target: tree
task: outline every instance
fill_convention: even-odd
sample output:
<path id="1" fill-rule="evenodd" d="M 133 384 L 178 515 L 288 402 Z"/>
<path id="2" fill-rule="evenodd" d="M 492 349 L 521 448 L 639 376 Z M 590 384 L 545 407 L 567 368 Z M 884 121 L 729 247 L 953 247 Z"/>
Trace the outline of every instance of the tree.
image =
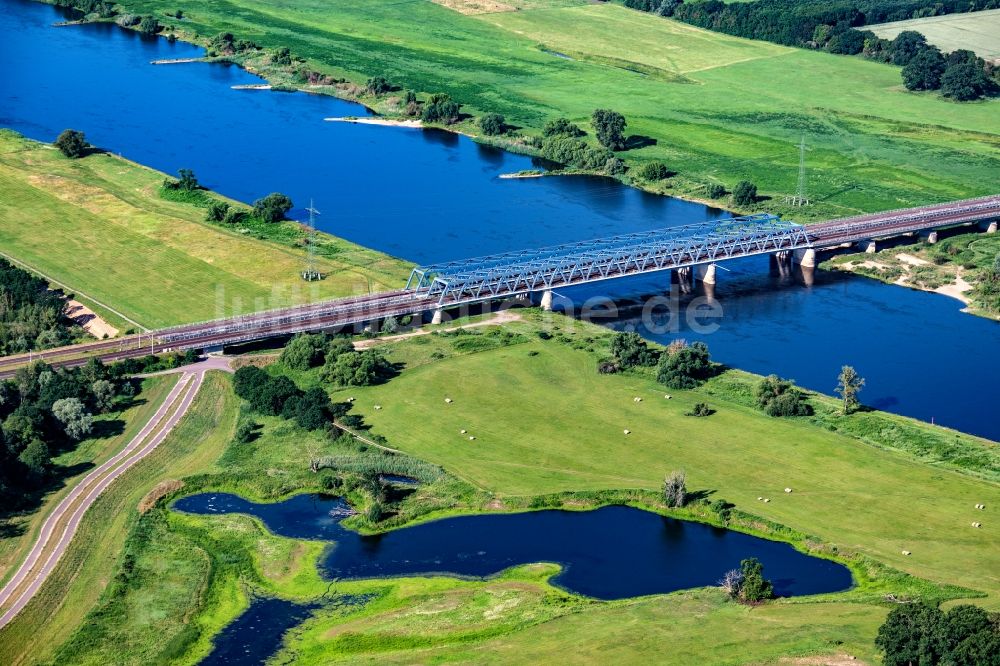
<path id="1" fill-rule="evenodd" d="M 91 392 L 93 399 L 94 405 L 99 413 L 105 413 L 111 411 L 116 392 L 113 382 L 105 379 L 98 379 L 91 384 Z"/>
<path id="2" fill-rule="evenodd" d="M 829 41 L 826 46 L 828 52 L 838 54 L 853 55 L 861 52 L 864 47 L 866 36 L 865 32 L 849 28 L 849 29 L 836 33 Z"/>
<path id="3" fill-rule="evenodd" d="M 618 332 L 611 341 L 610 352 L 615 358 L 619 367 L 628 368 L 639 366 L 652 366 L 656 364 L 658 359 L 658 354 L 652 350 L 638 333 L 632 332 Z"/>
<path id="4" fill-rule="evenodd" d="M 34 477 L 40 477 L 44 475 L 50 462 L 50 456 L 48 448 L 44 441 L 35 437 L 20 454 L 18 459 L 28 470 Z"/>
<path id="5" fill-rule="evenodd" d="M 982 66 L 976 61 L 966 61 L 948 65 L 941 77 L 941 93 L 946 97 L 960 101 L 969 101 L 977 99 L 985 95 L 990 89 L 990 82 Z"/>
<path id="6" fill-rule="evenodd" d="M 711 375 L 712 367 L 707 346 L 701 342 L 696 342 L 689 346 L 685 344 L 673 345 L 664 353 L 660 357 L 657 378 L 659 382 L 672 388 L 681 389 L 689 389 L 697 386 Z"/>
<path id="7" fill-rule="evenodd" d="M 162 28 L 157 19 L 152 16 L 144 16 L 140 21 L 137 29 L 142 35 L 151 36 L 157 34 Z"/>
<path id="8" fill-rule="evenodd" d="M 387 375 L 391 368 L 379 349 L 369 349 L 364 351 L 343 353 L 334 358 L 328 357 L 321 376 L 326 381 L 342 386 L 368 386 L 376 383 Z"/>
<path id="9" fill-rule="evenodd" d="M 941 662 L 947 648 L 943 613 L 937 608 L 924 603 L 912 603 L 897 606 L 891 610 L 883 624 L 878 631 L 874 644 L 884 652 L 884 666 L 909 666 L 913 664 L 936 664 Z"/>
<path id="10" fill-rule="evenodd" d="M 377 76 L 368 79 L 366 83 L 366 91 L 372 95 L 380 95 L 391 91 L 392 87 L 385 77 L 381 76 Z"/>
<path id="11" fill-rule="evenodd" d="M 906 89 L 915 91 L 924 90 L 937 90 L 941 85 L 941 77 L 945 70 L 945 58 L 937 48 L 930 47 L 923 50 L 918 54 L 903 68 L 901 74 Z"/>
<path id="12" fill-rule="evenodd" d="M 759 408 L 770 416 L 798 416 L 809 415 L 813 413 L 811 406 L 804 402 L 802 393 L 794 388 L 792 382 L 780 378 L 776 375 L 772 374 L 761 380 L 756 389 L 755 394 Z"/>
<path id="13" fill-rule="evenodd" d="M 257 424 L 246 418 L 245 420 L 241 420 L 236 429 L 235 436 L 235 440 L 240 443 L 248 443 L 253 440 L 256 432 Z"/>
<path id="14" fill-rule="evenodd" d="M 573 138 L 583 136 L 584 132 L 581 128 L 564 117 L 560 117 L 549 121 L 544 126 L 542 131 L 543 137 L 561 136 L 565 136 Z"/>
<path id="15" fill-rule="evenodd" d="M 91 432 L 93 424 L 93 416 L 86 411 L 81 399 L 73 397 L 56 400 L 52 406 L 52 413 L 63 425 L 67 435 L 73 439 L 80 440 Z"/>
<path id="16" fill-rule="evenodd" d="M 290 50 L 286 47 L 281 47 L 272 53 L 271 57 L 271 61 L 273 64 L 286 66 L 291 65 L 292 61 Z"/>
<path id="17" fill-rule="evenodd" d="M 735 205 L 740 206 L 749 206 L 756 202 L 757 196 L 757 186 L 753 183 L 746 180 L 741 180 L 734 189 L 732 197 Z"/>
<path id="18" fill-rule="evenodd" d="M 640 169 L 639 173 L 642 178 L 648 181 L 657 181 L 665 179 L 669 176 L 669 171 L 664 163 L 657 161 L 645 163 Z"/>
<path id="19" fill-rule="evenodd" d="M 85 139 L 84 133 L 73 129 L 67 129 L 61 132 L 54 143 L 55 147 L 65 156 L 71 158 L 77 158 L 82 157 L 89 146 Z"/>
<path id="20" fill-rule="evenodd" d="M 200 186 L 198 181 L 193 171 L 189 169 L 180 169 L 178 173 L 179 177 L 176 185 L 177 189 L 188 191 L 196 191 Z"/>
<path id="21" fill-rule="evenodd" d="M 399 322 L 394 316 L 388 316 L 382 323 L 379 331 L 383 334 L 393 334 L 397 332 L 399 328 Z"/>
<path id="22" fill-rule="evenodd" d="M 280 358 L 281 362 L 290 368 L 297 370 L 306 370 L 323 364 L 326 356 L 326 350 L 328 343 L 327 336 L 319 334 L 300 333 L 291 339 L 282 352 Z"/>
<path id="23" fill-rule="evenodd" d="M 686 476 L 684 471 L 675 471 L 666 477 L 664 484 L 664 496 L 665 502 L 668 507 L 675 508 L 683 507 L 686 502 Z"/>
<path id="24" fill-rule="evenodd" d="M 293 206 L 291 199 L 285 195 L 280 193 L 272 193 L 255 201 L 253 205 L 253 214 L 264 222 L 273 223 L 284 219 L 285 215 Z"/>
<path id="25" fill-rule="evenodd" d="M 915 31 L 907 30 L 899 33 L 892 41 L 890 47 L 890 51 L 893 64 L 900 66 L 905 66 L 923 50 L 927 47 L 926 38 L 920 33 Z"/>
<path id="26" fill-rule="evenodd" d="M 709 197 L 713 199 L 717 199 L 720 198 L 726 194 L 726 190 L 724 186 L 720 184 L 716 183 L 712 183 L 707 186 L 706 192 Z"/>
<path id="27" fill-rule="evenodd" d="M 773 584 L 763 576 L 763 565 L 755 558 L 748 558 L 741 561 L 740 571 L 742 581 L 739 594 L 740 599 L 746 603 L 758 603 L 774 597 Z"/>
<path id="28" fill-rule="evenodd" d="M 214 200 L 209 203 L 206 213 L 206 220 L 212 222 L 220 222 L 225 220 L 230 209 L 230 207 L 228 203 L 221 201 Z"/>
<path id="29" fill-rule="evenodd" d="M 452 124 L 459 119 L 460 111 L 460 105 L 452 99 L 447 94 L 439 93 L 431 96 L 424 106 L 421 117 L 424 122 L 439 122 L 447 124 Z"/>
<path id="30" fill-rule="evenodd" d="M 861 391 L 865 384 L 865 380 L 856 371 L 852 366 L 844 365 L 838 377 L 838 384 L 835 390 L 842 397 L 843 405 L 843 413 L 846 415 L 854 411 L 859 405 L 857 394 Z"/>
<path id="31" fill-rule="evenodd" d="M 506 128 L 505 119 L 503 115 L 496 113 L 487 113 L 480 117 L 478 122 L 481 130 L 484 134 L 489 136 L 500 135 L 506 132 Z"/>
<path id="32" fill-rule="evenodd" d="M 270 378 L 250 400 L 250 405 L 253 410 L 263 414 L 276 415 L 283 413 L 286 401 L 299 395 L 300 391 L 291 379 L 285 376 L 270 377 Z"/>
<path id="33" fill-rule="evenodd" d="M 603 146 L 611 150 L 622 150 L 626 147 L 624 133 L 627 123 L 623 115 L 617 112 L 606 109 L 597 109 L 593 112 L 591 122 L 599 142 Z"/>

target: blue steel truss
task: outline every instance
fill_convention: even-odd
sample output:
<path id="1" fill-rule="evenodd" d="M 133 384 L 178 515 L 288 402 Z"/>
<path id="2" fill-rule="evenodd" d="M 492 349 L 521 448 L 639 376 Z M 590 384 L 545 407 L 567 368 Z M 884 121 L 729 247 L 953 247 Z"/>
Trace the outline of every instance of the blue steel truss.
<path id="1" fill-rule="evenodd" d="M 811 240 L 804 227 L 768 214 L 759 214 L 572 243 L 534 250 L 528 250 L 419 267 L 412 271 L 406 288 L 425 295 L 437 296 L 439 305 L 495 298 L 648 272 L 676 269 L 738 257 L 811 247 Z"/>

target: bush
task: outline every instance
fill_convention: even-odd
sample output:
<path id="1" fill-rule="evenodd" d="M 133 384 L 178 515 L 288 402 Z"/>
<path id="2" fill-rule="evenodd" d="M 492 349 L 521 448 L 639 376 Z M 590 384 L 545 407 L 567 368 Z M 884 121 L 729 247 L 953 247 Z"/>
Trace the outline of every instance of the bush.
<path id="1" fill-rule="evenodd" d="M 208 206 L 206 213 L 206 221 L 213 222 L 221 222 L 226 219 L 230 211 L 230 207 L 228 203 L 221 201 L 211 201 Z"/>
<path id="2" fill-rule="evenodd" d="M 706 192 L 709 197 L 713 199 L 717 199 L 720 198 L 726 194 L 726 190 L 724 186 L 720 184 L 716 183 L 712 183 L 707 186 Z"/>
<path id="3" fill-rule="evenodd" d="M 803 394 L 794 388 L 792 382 L 780 378 L 773 374 L 764 378 L 758 385 L 755 392 L 758 407 L 768 415 L 774 417 L 797 416 L 807 416 L 813 413 L 812 407 L 805 402 Z"/>
<path id="4" fill-rule="evenodd" d="M 235 433 L 235 441 L 239 443 L 247 443 L 253 441 L 258 425 L 251 420 L 241 420 L 237 426 Z"/>
<path id="5" fill-rule="evenodd" d="M 660 357 L 657 378 L 660 383 L 675 389 L 689 389 L 694 388 L 711 376 L 713 370 L 707 346 L 701 342 L 696 342 L 689 346 L 684 344 L 673 345 L 664 353 Z"/>
<path id="6" fill-rule="evenodd" d="M 368 79 L 366 83 L 366 92 L 371 95 L 380 95 L 390 92 L 393 88 L 386 78 L 381 76 L 377 76 Z"/>
<path id="7" fill-rule="evenodd" d="M 617 366 L 624 368 L 630 368 L 638 366 L 655 366 L 659 357 L 655 351 L 649 348 L 646 342 L 637 332 L 619 332 L 613 337 L 610 347 L 610 351 L 617 361 Z"/>
<path id="8" fill-rule="evenodd" d="M 285 195 L 280 193 L 272 193 L 255 201 L 253 205 L 253 212 L 256 217 L 265 222 L 269 223 L 273 223 L 284 219 L 285 215 L 293 206 L 291 199 Z"/>
<path id="9" fill-rule="evenodd" d="M 54 143 L 55 147 L 65 156 L 71 158 L 78 158 L 84 155 L 89 145 L 86 141 L 84 133 L 73 129 L 66 129 L 59 135 Z"/>
<path id="10" fill-rule="evenodd" d="M 432 95 L 430 99 L 425 103 L 421 116 L 424 122 L 452 124 L 458 121 L 460 114 L 460 104 L 451 99 L 449 95 L 440 93 Z"/>
<path id="11" fill-rule="evenodd" d="M 156 18 L 152 16 L 144 16 L 139 22 L 137 29 L 142 35 L 151 36 L 157 34 L 162 28 Z"/>
<path id="12" fill-rule="evenodd" d="M 684 471 L 674 471 L 665 479 L 664 486 L 664 496 L 665 502 L 668 507 L 675 508 L 683 507 L 686 502 L 686 476 Z"/>
<path id="13" fill-rule="evenodd" d="M 561 117 L 548 121 L 544 126 L 542 131 L 543 137 L 564 136 L 572 138 L 583 136 L 585 134 L 581 128 L 568 120 L 567 118 Z"/>
<path id="14" fill-rule="evenodd" d="M 328 342 L 327 335 L 319 334 L 300 333 L 292 338 L 282 351 L 280 358 L 281 362 L 288 367 L 297 370 L 305 370 L 324 364 Z"/>
<path id="15" fill-rule="evenodd" d="M 757 186 L 750 181 L 744 180 L 738 183 L 734 189 L 732 197 L 734 205 L 743 206 L 749 206 L 756 202 L 757 196 Z"/>
<path id="16" fill-rule="evenodd" d="M 731 516 L 731 511 L 735 506 L 731 503 L 721 498 L 712 502 L 709 507 L 711 511 L 717 515 L 723 522 L 728 522 Z"/>
<path id="17" fill-rule="evenodd" d="M 699 417 L 706 417 L 715 413 L 715 410 L 711 409 L 708 405 L 709 404 L 701 402 L 703 403 L 696 403 L 691 411 L 684 413 L 688 416 Z"/>
<path id="18" fill-rule="evenodd" d="M 489 136 L 500 135 L 506 132 L 506 128 L 505 119 L 503 115 L 496 113 L 488 113 L 479 118 L 478 123 L 483 133 Z"/>
<path id="19" fill-rule="evenodd" d="M 640 177 L 648 181 L 658 181 L 666 179 L 669 175 L 669 172 L 666 166 L 661 162 L 655 161 L 646 163 L 640 168 L 639 173 Z"/>

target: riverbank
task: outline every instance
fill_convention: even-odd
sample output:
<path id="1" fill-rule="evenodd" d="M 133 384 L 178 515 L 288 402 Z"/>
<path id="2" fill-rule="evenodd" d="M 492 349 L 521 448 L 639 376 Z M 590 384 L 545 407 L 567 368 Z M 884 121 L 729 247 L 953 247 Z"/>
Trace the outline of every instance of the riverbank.
<path id="1" fill-rule="evenodd" d="M 181 663 L 195 663 L 211 649 L 211 638 L 261 594 L 305 602 L 330 594 L 371 595 L 358 607 L 321 609 L 288 637 L 282 652 L 308 664 L 374 658 L 387 662 L 479 656 L 492 649 L 529 649 L 541 659 L 555 658 L 566 643 L 634 659 L 651 647 L 648 626 L 672 626 L 673 663 L 695 663 L 829 654 L 832 636 L 841 651 L 874 661 L 872 639 L 890 600 L 959 598 L 977 591 L 990 595 L 976 602 L 995 609 L 1000 603 L 1000 581 L 983 573 L 1000 569 L 996 530 L 969 528 L 969 520 L 986 517 L 970 507 L 1000 502 L 998 483 L 970 476 L 997 467 L 995 444 L 874 410 L 839 417 L 834 400 L 811 393 L 814 417 L 787 419 L 766 417 L 753 406 L 754 376 L 731 370 L 692 391 L 669 390 L 670 401 L 648 371 L 602 376 L 595 371 L 612 333 L 600 327 L 526 309 L 519 320 L 478 328 L 382 341 L 380 347 L 403 373 L 379 386 L 332 389 L 319 381 L 318 370 L 292 371 L 277 363 L 268 371 L 292 377 L 300 387 L 324 386 L 336 401 L 354 398 L 351 413 L 365 420 L 367 435 L 406 453 L 381 454 L 350 438 L 331 438 L 321 431 L 304 431 L 283 418 L 249 415 L 259 426 L 251 443 L 230 441 L 239 411 L 227 378 L 219 378 L 163 449 L 188 450 L 210 435 L 212 455 L 185 475 L 145 476 L 146 492 L 164 478 L 183 480 L 183 487 L 140 516 L 130 507 L 128 554 L 85 625 L 64 645 L 48 636 L 52 623 L 23 624 L 0 637 L 0 656 L 36 649 L 62 661 L 147 663 L 168 654 Z M 807 553 L 849 563 L 858 585 L 848 592 L 781 601 L 752 609 L 727 602 L 716 589 L 602 603 L 568 594 L 547 582 L 559 570 L 551 564 L 519 567 L 484 582 L 422 577 L 326 582 L 316 569 L 324 544 L 276 537 L 247 516 L 189 516 L 165 508 L 171 497 L 208 490 L 234 492 L 255 501 L 272 501 L 307 491 L 344 494 L 359 512 L 348 523 L 364 532 L 384 531 L 457 514 L 554 508 L 582 510 L 609 504 L 625 504 L 792 543 Z M 377 519 L 364 474 L 407 467 L 424 480 L 417 488 L 390 492 Z M 674 469 L 685 469 L 693 502 L 682 510 L 667 510 L 661 498 L 662 477 Z M 648 629 L 625 645 L 595 627 L 623 630 L 638 624 Z M 699 401 L 717 411 L 705 419 L 683 416 Z M 708 638 L 719 631 L 756 639 L 721 643 Z M 157 613 L 155 628 L 141 618 Z M 697 608 L 698 623 L 683 619 Z"/>
<path id="2" fill-rule="evenodd" d="M 751 209 L 783 213 L 802 221 L 965 197 L 982 192 L 968 184 L 995 182 L 988 137 L 1000 131 L 987 108 L 997 102 L 957 106 L 946 101 L 899 92 L 897 68 L 852 58 L 781 47 L 719 35 L 613 5 L 565 7 L 546 12 L 463 15 L 433 4 L 405 13 L 390 2 L 373 5 L 382 35 L 372 34 L 370 14 L 348 7 L 317 6 L 311 14 L 285 10 L 269 16 L 248 9 L 237 18 L 208 6 L 175 22 L 173 6 L 159 0 L 133 0 L 122 5 L 132 11 L 152 14 L 178 38 L 200 43 L 225 28 L 238 38 L 250 35 L 265 49 L 251 57 L 239 54 L 227 58 L 278 83 L 358 101 L 388 117 L 406 111 L 397 103 L 401 90 L 373 96 L 364 89 L 367 77 L 385 76 L 390 84 L 415 90 L 421 98 L 443 91 L 465 106 L 471 116 L 446 129 L 479 134 L 473 118 L 497 110 L 529 137 L 537 136 L 545 121 L 561 114 L 585 127 L 596 100 L 616 100 L 615 108 L 629 120 L 630 149 L 620 154 L 634 167 L 656 159 L 681 175 L 663 183 L 634 183 L 655 191 L 667 184 L 672 195 L 701 200 L 709 183 L 731 188 L 744 177 L 756 182 L 763 200 Z M 830 128 L 808 137 L 811 206 L 802 209 L 781 203 L 797 182 L 799 129 L 814 122 Z M 663 38 L 653 44 L 611 57 L 600 41 L 579 38 L 609 24 L 619 34 Z M 793 100 L 745 88 L 752 80 L 773 80 L 776 90 L 793 90 Z M 274 65 L 270 54 L 283 46 L 291 50 L 289 65 Z M 497 73 L 515 66 L 532 91 Z M 440 43 L 441 25 L 460 38 Z M 569 61 L 547 54 L 556 46 L 574 59 Z M 867 167 L 860 171 L 851 155 L 864 154 Z M 670 82 L 660 76 L 664 61 L 671 63 Z M 287 26 L 294 25 L 313 39 L 301 39 Z M 280 38 L 267 32 L 271 24 L 282 26 Z M 567 33 L 564 25 L 576 25 L 580 34 Z M 678 83 L 678 75 L 699 84 Z M 754 155 L 769 155 L 765 164 Z M 773 108 L 792 109 L 775 115 Z"/>
<path id="3" fill-rule="evenodd" d="M 0 195 L 11 205 L 0 211 L 0 231 L 4 236 L 4 251 L 65 288 L 114 307 L 90 306 L 118 330 L 137 328 L 136 323 L 152 328 L 214 318 L 224 315 L 398 288 L 405 283 L 410 264 L 325 233 L 317 234 L 314 260 L 323 280 L 306 283 L 298 276 L 306 262 L 307 231 L 299 222 L 260 223 L 248 218 L 236 223 L 207 223 L 205 210 L 209 201 L 224 201 L 235 207 L 245 206 L 206 191 L 178 200 L 165 199 L 161 185 L 168 176 L 111 154 L 99 153 L 71 161 L 48 145 L 34 142 L 7 130 L 0 130 Z"/>
<path id="4" fill-rule="evenodd" d="M 853 273 L 876 279 L 889 284 L 945 295 L 960 301 L 966 306 L 962 311 L 992 320 L 1000 320 L 1000 303 L 995 302 L 996 298 L 983 288 L 983 282 L 994 268 L 1000 253 L 1000 235 L 971 232 L 946 237 L 936 244 L 921 243 L 895 246 L 870 254 L 853 254 L 837 255 L 822 263 L 822 268 Z"/>

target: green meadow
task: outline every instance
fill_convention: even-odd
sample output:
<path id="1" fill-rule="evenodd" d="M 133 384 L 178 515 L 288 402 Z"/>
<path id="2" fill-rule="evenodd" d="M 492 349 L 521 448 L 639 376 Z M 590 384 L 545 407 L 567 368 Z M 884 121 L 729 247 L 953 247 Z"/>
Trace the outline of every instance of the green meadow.
<path id="1" fill-rule="evenodd" d="M 992 193 L 1000 174 L 1000 100 L 958 105 L 936 95 L 909 93 L 902 86 L 898 68 L 865 60 L 744 40 L 702 30 L 611 3 L 564 2 L 503 3 L 517 10 L 464 13 L 442 5 L 470 4 L 374 0 L 360 4 L 343 0 L 208 0 L 186 9 L 181 24 L 164 15 L 177 9 L 168 0 L 128 0 L 121 4 L 137 13 L 153 13 L 191 39 L 202 39 L 224 30 L 268 47 L 287 46 L 313 69 L 361 83 L 369 76 L 382 75 L 397 85 L 425 93 L 448 92 L 472 114 L 497 111 L 528 133 L 537 133 L 547 119 L 563 115 L 584 124 L 595 107 L 614 108 L 627 116 L 629 134 L 646 137 L 645 146 L 623 153 L 631 164 L 660 159 L 680 175 L 655 189 L 668 193 L 702 197 L 704 184 L 719 182 L 730 187 L 743 178 L 756 182 L 767 199 L 757 206 L 807 220 Z M 815 204 L 805 209 L 783 208 L 780 197 L 795 190 L 798 176 L 798 142 L 806 136 L 808 189 Z M 475 133 L 475 125 L 466 121 L 461 128 Z M 362 100 L 378 107 L 381 101 L 362 96 Z"/>
<path id="2" fill-rule="evenodd" d="M 165 175 L 109 154 L 95 154 L 76 160 L 67 159 L 50 146 L 22 138 L 13 132 L 0 131 L 0 249 L 50 279 L 66 285 L 122 330 L 133 326 L 99 305 L 104 304 L 140 324 L 153 328 L 317 300 L 400 288 L 410 270 L 406 263 L 336 238 L 324 236 L 324 255 L 316 259 L 326 279 L 306 284 L 299 276 L 306 258 L 301 242 L 305 235 L 296 222 L 279 223 L 267 232 L 283 237 L 283 243 L 204 222 L 205 210 L 189 203 L 164 200 L 158 192 Z"/>
<path id="3" fill-rule="evenodd" d="M 241 410 L 225 376 L 214 376 L 176 432 L 107 500 L 118 516 L 103 541 L 92 538 L 107 508 L 88 515 L 74 557 L 103 555 L 96 573 L 77 580 L 60 573 L 73 604 L 58 605 L 59 587 L 45 586 L 39 603 L 0 634 L 0 654 L 8 663 L 195 663 L 211 649 L 211 637 L 246 608 L 255 593 L 305 601 L 341 594 L 367 594 L 364 605 L 324 607 L 286 636 L 278 663 L 507 663 L 526 660 L 578 662 L 649 659 L 670 664 L 778 663 L 787 658 L 856 656 L 865 664 L 878 659 L 872 641 L 892 598 L 964 599 L 994 609 L 1000 607 L 1000 539 L 986 514 L 972 507 L 1000 503 L 997 444 L 888 414 L 868 410 L 842 417 L 834 400 L 812 393 L 813 417 L 786 419 L 766 417 L 751 405 L 755 376 L 730 370 L 692 391 L 664 390 L 647 371 L 600 376 L 595 365 L 607 352 L 608 330 L 525 309 L 517 321 L 458 334 L 445 331 L 380 344 L 403 373 L 378 386 L 331 391 L 335 401 L 355 397 L 353 413 L 363 416 L 370 430 L 406 455 L 440 465 L 444 473 L 397 502 L 381 525 L 363 517 L 368 495 L 356 486 L 345 492 L 362 513 L 349 521 L 366 532 L 462 513 L 560 507 L 579 510 L 605 503 L 625 503 L 723 526 L 705 503 L 670 512 L 658 494 L 664 474 L 685 468 L 690 488 L 736 504 L 728 527 L 791 542 L 798 548 L 849 564 L 858 585 L 843 593 L 782 600 L 751 609 L 728 601 L 714 588 L 601 603 L 568 593 L 548 583 L 558 569 L 551 563 L 518 567 L 492 579 L 411 578 L 326 582 L 314 567 L 324 544 L 276 537 L 257 521 L 244 516 L 192 516 L 169 511 L 168 500 L 139 516 L 137 500 L 160 479 L 184 479 L 180 495 L 208 489 L 235 492 L 259 501 L 327 488 L 331 477 L 348 478 L 352 472 L 310 471 L 309 460 L 326 457 L 374 469 L 387 456 L 363 444 L 306 431 L 278 417 L 253 417 L 261 426 L 256 439 L 243 445 L 230 439 Z M 305 387 L 319 383 L 318 371 L 291 372 L 279 363 L 270 367 Z M 697 401 L 717 410 L 705 419 L 685 415 Z M 122 539 L 129 567 L 123 571 Z"/>

